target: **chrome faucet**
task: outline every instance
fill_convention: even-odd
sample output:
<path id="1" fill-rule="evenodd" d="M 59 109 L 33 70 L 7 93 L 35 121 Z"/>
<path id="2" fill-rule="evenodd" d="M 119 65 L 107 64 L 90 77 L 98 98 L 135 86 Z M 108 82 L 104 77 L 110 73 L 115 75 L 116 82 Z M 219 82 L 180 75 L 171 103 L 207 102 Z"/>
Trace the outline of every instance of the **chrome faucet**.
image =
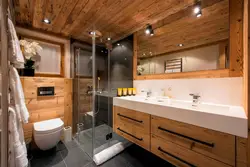
<path id="1" fill-rule="evenodd" d="M 147 93 L 147 98 L 148 98 L 152 95 L 152 91 L 150 90 L 148 90 Z"/>
<path id="2" fill-rule="evenodd" d="M 201 97 L 198 93 L 196 94 L 188 94 L 193 97 L 192 103 L 193 102 L 192 106 L 197 107 L 197 106 L 200 102 L 200 97 Z"/>

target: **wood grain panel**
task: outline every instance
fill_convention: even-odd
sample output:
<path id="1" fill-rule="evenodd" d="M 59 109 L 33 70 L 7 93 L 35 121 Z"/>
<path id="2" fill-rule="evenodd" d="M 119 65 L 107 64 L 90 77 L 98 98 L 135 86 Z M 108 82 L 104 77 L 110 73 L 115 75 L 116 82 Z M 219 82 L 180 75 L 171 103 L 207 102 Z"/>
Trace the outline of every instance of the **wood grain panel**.
<path id="1" fill-rule="evenodd" d="M 230 76 L 230 72 L 229 69 L 224 69 L 222 70 L 215 70 L 197 71 L 191 72 L 173 73 L 163 74 L 145 75 L 138 75 L 136 76 L 136 80 L 144 80 L 161 79 L 170 79 L 187 78 L 185 79 L 192 78 L 221 78 L 228 77 Z"/>
<path id="2" fill-rule="evenodd" d="M 229 51 L 230 57 L 230 75 L 231 77 L 238 76 L 242 76 L 243 72 L 243 1 L 245 0 L 230 0 L 230 53 Z"/>
<path id="3" fill-rule="evenodd" d="M 121 39 L 139 30 L 149 23 L 153 24 L 166 17 L 193 5 L 194 1 L 190 0 L 181 1 L 171 0 L 168 1 L 164 0 L 153 1 L 149 0 L 130 0 L 122 1 L 100 0 L 52 0 L 38 0 L 34 1 L 18 0 L 15 3 L 17 23 L 24 26 L 32 26 L 32 27 L 50 32 L 63 34 L 68 36 L 72 36 L 83 41 L 91 41 L 88 35 L 88 31 L 95 29 L 103 33 L 103 39 L 107 38 L 107 36 L 111 36 L 115 40 Z M 48 18 L 51 20 L 51 24 L 47 25 L 41 22 L 44 18 Z M 203 0 L 207 2 L 212 0 Z"/>
<path id="4" fill-rule="evenodd" d="M 138 126 L 133 126 L 133 124 L 122 122 L 120 122 L 116 120 L 115 129 L 114 129 L 117 134 L 122 136 L 132 142 L 140 146 L 149 151 L 150 151 L 150 134 L 144 131 L 140 128 L 136 127 Z"/>
<path id="5" fill-rule="evenodd" d="M 73 95 L 72 86 L 72 79 L 57 78 L 39 77 L 22 77 L 21 79 L 24 92 L 25 100 L 28 110 L 30 114 L 29 123 L 24 125 L 24 129 L 25 139 L 28 144 L 32 138 L 33 128 L 33 123 L 45 120 L 57 118 L 61 118 L 64 122 L 66 126 L 72 126 L 72 93 Z M 43 86 L 51 86 L 55 87 L 55 96 L 41 97 L 37 96 L 37 88 Z"/>
<path id="6" fill-rule="evenodd" d="M 152 134 L 151 139 L 151 152 L 166 160 L 175 165 L 179 167 L 188 167 L 192 166 L 203 167 L 230 167 L 230 165 L 227 165 L 221 162 L 217 161 L 212 158 L 210 158 L 191 150 L 186 148 L 179 145 L 177 145 L 169 141 L 165 140 L 162 139 Z M 168 153 L 163 153 L 163 152 L 159 150 L 159 147 L 163 150 L 167 152 Z M 179 159 L 172 157 L 175 156 L 179 158 Z M 170 153 L 172 156 L 169 155 Z"/>
<path id="7" fill-rule="evenodd" d="M 114 106 L 115 117 L 113 118 L 115 119 L 117 124 L 121 123 L 130 124 L 130 125 L 135 127 L 149 134 L 150 132 L 150 115 L 148 114 L 136 111 L 125 108 L 120 107 L 116 106 Z"/>
<path id="8" fill-rule="evenodd" d="M 233 166 L 235 163 L 235 138 L 234 136 L 219 132 L 199 127 L 188 124 L 175 121 L 155 116 L 151 116 L 151 133 L 167 140 L 173 142 L 186 148 L 218 160 Z M 168 130 L 166 131 L 159 129 L 159 127 Z M 180 136 L 182 135 L 187 137 Z M 209 145 L 206 144 L 213 144 Z"/>
<path id="9" fill-rule="evenodd" d="M 245 167 L 249 166 L 246 164 L 248 164 L 247 159 L 248 149 L 247 140 L 249 139 L 238 137 L 236 137 L 236 167 Z"/>

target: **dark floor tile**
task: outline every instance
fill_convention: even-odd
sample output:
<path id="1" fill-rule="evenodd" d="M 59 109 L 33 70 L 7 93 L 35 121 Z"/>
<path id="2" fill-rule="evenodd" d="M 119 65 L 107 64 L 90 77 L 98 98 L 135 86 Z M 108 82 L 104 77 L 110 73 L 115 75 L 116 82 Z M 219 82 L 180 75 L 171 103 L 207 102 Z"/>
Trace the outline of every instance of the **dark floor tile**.
<path id="1" fill-rule="evenodd" d="M 61 156 L 60 152 L 56 152 L 54 149 L 54 152 L 51 152 L 45 151 L 44 150 L 43 155 L 41 151 L 38 157 L 38 154 L 33 157 L 30 161 L 30 163 L 31 167 L 51 167 L 57 165 L 61 165 L 57 167 L 65 167 L 63 160 Z"/>
<path id="2" fill-rule="evenodd" d="M 61 141 L 57 144 L 56 149 L 58 151 L 60 151 L 66 149 L 66 148 L 65 144 Z"/>
<path id="3" fill-rule="evenodd" d="M 74 148 L 79 147 L 79 146 L 76 141 L 73 140 L 65 143 L 64 143 L 67 149 L 71 149 Z"/>
<path id="4" fill-rule="evenodd" d="M 65 163 L 63 162 L 65 161 L 61 161 L 61 162 L 51 167 L 67 167 Z"/>
<path id="5" fill-rule="evenodd" d="M 127 160 L 131 167 L 154 167 L 157 163 L 157 167 L 174 167 L 173 165 L 164 160 L 149 152 L 138 146 L 134 144 L 133 144 L 120 154 L 123 158 Z"/>
<path id="6" fill-rule="evenodd" d="M 62 157 L 63 157 L 65 162 L 67 166 L 72 167 L 82 167 L 88 164 L 92 161 L 88 155 L 82 151 L 82 149 L 78 147 L 74 147 L 76 148 L 66 149 L 68 150 L 62 150 L 61 153 Z"/>

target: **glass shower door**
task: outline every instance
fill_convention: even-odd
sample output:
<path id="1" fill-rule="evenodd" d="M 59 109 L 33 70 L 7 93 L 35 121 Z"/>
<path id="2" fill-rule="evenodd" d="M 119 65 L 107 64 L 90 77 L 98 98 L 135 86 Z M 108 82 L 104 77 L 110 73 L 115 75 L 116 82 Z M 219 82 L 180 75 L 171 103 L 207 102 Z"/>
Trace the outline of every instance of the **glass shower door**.
<path id="1" fill-rule="evenodd" d="M 100 37 L 95 32 L 92 37 L 92 51 L 93 69 L 93 91 L 94 93 L 92 98 L 93 102 L 93 106 L 92 106 L 94 114 L 93 121 L 94 122 L 93 127 L 93 134 L 94 138 L 93 143 L 94 148 L 93 153 L 94 155 L 104 150 L 110 146 L 110 141 L 112 138 L 112 114 L 111 110 L 112 106 L 112 99 L 110 91 L 110 48 L 107 48 L 105 43 L 100 42 Z"/>
<path id="2" fill-rule="evenodd" d="M 73 47 L 74 53 L 75 62 L 74 79 L 74 114 L 73 123 L 74 121 L 73 127 L 75 134 L 75 139 L 83 150 L 91 157 L 93 157 L 93 131 L 92 127 L 93 123 L 92 100 L 92 70 L 91 72 L 92 60 L 91 61 L 92 52 L 91 45 L 86 45 L 84 46 L 79 46 Z"/>

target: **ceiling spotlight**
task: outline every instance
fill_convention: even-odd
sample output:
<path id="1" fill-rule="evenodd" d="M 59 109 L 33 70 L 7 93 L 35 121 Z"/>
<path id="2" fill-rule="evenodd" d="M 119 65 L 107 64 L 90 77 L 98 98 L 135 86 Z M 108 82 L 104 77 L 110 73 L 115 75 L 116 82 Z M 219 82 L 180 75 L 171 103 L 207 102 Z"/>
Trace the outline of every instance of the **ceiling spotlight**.
<path id="1" fill-rule="evenodd" d="M 178 44 L 179 47 L 185 46 L 182 44 Z"/>
<path id="2" fill-rule="evenodd" d="M 120 46 L 120 43 L 117 43 L 118 46 Z"/>
<path id="3" fill-rule="evenodd" d="M 102 53 L 105 51 L 101 50 Z"/>
<path id="4" fill-rule="evenodd" d="M 153 34 L 153 30 L 151 25 L 148 24 L 145 30 L 145 34 L 147 35 L 151 34 L 149 35 Z"/>
<path id="5" fill-rule="evenodd" d="M 154 30 L 152 29 L 150 33 L 150 36 L 153 36 L 154 34 Z"/>
<path id="6" fill-rule="evenodd" d="M 195 15 L 196 14 L 200 12 L 201 8 L 200 10 L 200 7 L 195 7 L 194 10 Z"/>
<path id="7" fill-rule="evenodd" d="M 200 10 L 200 12 L 196 14 L 197 19 L 198 18 L 202 16 L 202 12 Z"/>
<path id="8" fill-rule="evenodd" d="M 195 0 L 194 8 L 194 12 L 196 16 L 196 17 L 200 17 L 202 14 L 201 4 L 201 0 Z"/>
<path id="9" fill-rule="evenodd" d="M 94 35 L 96 33 L 94 31 L 90 31 L 89 33 L 90 35 Z"/>
<path id="10" fill-rule="evenodd" d="M 43 21 L 44 23 L 49 24 L 52 22 L 48 19 L 46 17 Z"/>
<path id="11" fill-rule="evenodd" d="M 109 41 L 112 39 L 109 37 L 106 39 Z"/>

